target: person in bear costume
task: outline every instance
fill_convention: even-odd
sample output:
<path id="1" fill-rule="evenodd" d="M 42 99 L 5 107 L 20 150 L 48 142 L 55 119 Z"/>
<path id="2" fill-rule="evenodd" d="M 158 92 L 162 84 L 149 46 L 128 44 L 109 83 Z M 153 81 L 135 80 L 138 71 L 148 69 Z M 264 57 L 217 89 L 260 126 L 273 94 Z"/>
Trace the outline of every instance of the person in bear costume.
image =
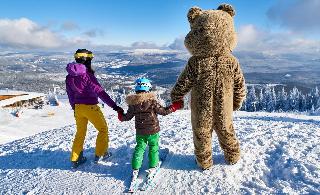
<path id="1" fill-rule="evenodd" d="M 183 97 L 191 90 L 191 116 L 196 162 L 203 170 L 208 169 L 213 165 L 212 154 L 212 136 L 213 130 L 216 132 L 220 146 L 224 153 L 225 160 L 227 164 L 235 164 L 240 158 L 240 146 L 233 125 L 233 111 L 240 109 L 246 94 L 245 80 L 238 60 L 231 54 L 236 45 L 236 35 L 233 18 L 235 12 L 232 6 L 227 4 L 222 4 L 215 10 L 203 10 L 198 7 L 192 7 L 189 11 L 187 16 L 191 29 L 185 38 L 185 46 L 192 55 L 186 65 L 179 77 L 171 92 L 171 98 L 172 102 L 178 102 L 183 101 Z"/>

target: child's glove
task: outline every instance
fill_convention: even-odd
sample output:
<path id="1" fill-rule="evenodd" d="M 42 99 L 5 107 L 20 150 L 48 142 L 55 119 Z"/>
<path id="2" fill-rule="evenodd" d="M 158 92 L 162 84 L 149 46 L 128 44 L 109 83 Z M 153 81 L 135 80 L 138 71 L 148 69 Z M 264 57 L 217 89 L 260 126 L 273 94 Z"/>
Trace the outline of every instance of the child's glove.
<path id="1" fill-rule="evenodd" d="M 119 111 L 118 112 L 118 120 L 122 122 L 123 120 L 122 121 L 123 117 L 123 112 Z"/>
<path id="2" fill-rule="evenodd" d="M 171 103 L 173 104 L 168 107 L 172 110 L 172 112 L 176 112 L 175 111 L 182 108 L 184 104 L 183 100 L 181 100 L 179 101 Z"/>

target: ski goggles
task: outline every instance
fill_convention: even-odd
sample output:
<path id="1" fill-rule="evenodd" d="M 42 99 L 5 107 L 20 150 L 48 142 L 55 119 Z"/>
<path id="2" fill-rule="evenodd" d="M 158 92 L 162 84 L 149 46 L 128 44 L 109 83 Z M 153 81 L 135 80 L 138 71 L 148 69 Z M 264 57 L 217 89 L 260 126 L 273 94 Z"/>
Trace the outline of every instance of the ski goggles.
<path id="1" fill-rule="evenodd" d="M 87 58 L 91 58 L 91 59 L 95 56 L 91 53 L 87 54 L 89 53 L 75 53 L 74 56 L 74 58 L 81 58 L 82 57 Z"/>

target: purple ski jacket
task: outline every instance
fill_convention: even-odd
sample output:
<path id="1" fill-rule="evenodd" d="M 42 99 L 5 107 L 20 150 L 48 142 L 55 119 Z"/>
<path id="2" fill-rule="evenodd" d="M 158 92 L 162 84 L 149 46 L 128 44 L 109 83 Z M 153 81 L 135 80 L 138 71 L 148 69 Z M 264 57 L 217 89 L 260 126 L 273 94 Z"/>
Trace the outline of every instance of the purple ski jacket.
<path id="1" fill-rule="evenodd" d="M 85 65 L 74 62 L 67 64 L 66 69 L 68 73 L 66 77 L 66 89 L 71 107 L 74 109 L 76 104 L 82 104 L 93 105 L 98 104 L 98 97 L 105 103 L 109 106 L 113 108 L 117 105 L 116 104 L 105 91 L 101 86 L 94 75 L 86 70 Z"/>

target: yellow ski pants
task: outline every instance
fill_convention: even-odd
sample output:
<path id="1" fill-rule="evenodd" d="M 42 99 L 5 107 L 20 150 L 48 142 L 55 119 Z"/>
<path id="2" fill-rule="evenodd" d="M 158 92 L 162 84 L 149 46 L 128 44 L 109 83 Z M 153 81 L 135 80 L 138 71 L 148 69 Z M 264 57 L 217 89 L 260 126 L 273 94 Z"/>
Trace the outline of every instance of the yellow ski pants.
<path id="1" fill-rule="evenodd" d="M 109 137 L 108 136 L 108 126 L 103 114 L 100 109 L 101 108 L 97 105 L 93 105 L 77 104 L 75 106 L 75 118 L 77 129 L 77 130 L 73 143 L 71 157 L 71 161 L 77 161 L 80 154 L 83 149 L 84 142 L 87 130 L 87 125 L 89 120 L 90 121 L 98 131 L 98 134 L 96 140 L 96 148 L 95 153 L 98 157 L 104 155 L 108 148 Z"/>

